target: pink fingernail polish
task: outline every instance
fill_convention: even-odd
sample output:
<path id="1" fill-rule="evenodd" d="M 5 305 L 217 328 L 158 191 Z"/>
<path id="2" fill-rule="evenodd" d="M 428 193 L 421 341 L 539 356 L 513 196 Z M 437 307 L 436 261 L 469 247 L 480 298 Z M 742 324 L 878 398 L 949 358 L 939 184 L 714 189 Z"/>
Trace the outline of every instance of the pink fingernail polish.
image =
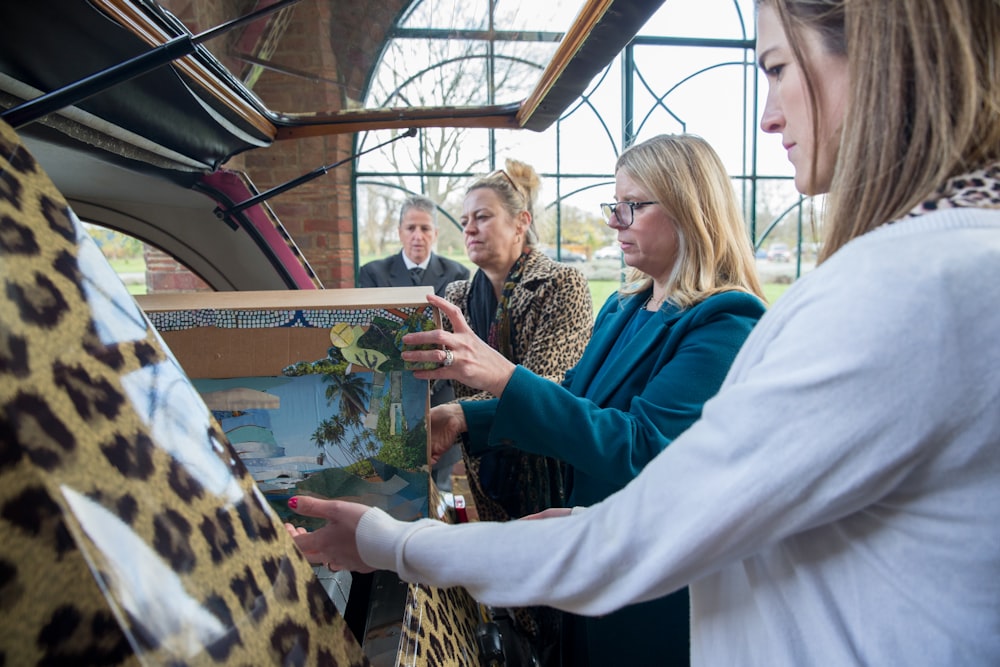
<path id="1" fill-rule="evenodd" d="M 288 500 L 288 504 L 289 508 L 293 510 L 297 509 L 298 502 L 298 498 L 297 497 L 293 497 Z"/>

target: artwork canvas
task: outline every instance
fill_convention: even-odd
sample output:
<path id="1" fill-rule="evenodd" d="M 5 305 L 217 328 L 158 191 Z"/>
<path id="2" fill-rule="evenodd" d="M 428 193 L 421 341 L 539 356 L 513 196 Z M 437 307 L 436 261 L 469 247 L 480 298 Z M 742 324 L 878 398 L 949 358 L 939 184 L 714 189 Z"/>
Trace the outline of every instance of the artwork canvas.
<path id="1" fill-rule="evenodd" d="M 396 288 L 389 290 L 320 290 L 295 307 L 260 308 L 260 304 L 278 297 L 272 293 L 243 292 L 237 303 L 208 294 L 168 298 L 139 297 L 148 317 L 168 343 L 261 490 L 282 518 L 310 528 L 313 521 L 287 511 L 287 498 L 299 494 L 346 498 L 381 508 L 402 520 L 441 515 L 431 504 L 433 480 L 428 472 L 426 420 L 429 394 L 428 381 L 415 379 L 413 369 L 401 360 L 403 334 L 439 326 L 439 316 L 425 301 L 423 288 Z M 274 333 L 295 330 L 299 336 L 275 342 Z M 234 356 L 230 362 L 219 366 L 220 356 Z M 247 338 L 260 338 L 260 344 L 248 344 Z"/>

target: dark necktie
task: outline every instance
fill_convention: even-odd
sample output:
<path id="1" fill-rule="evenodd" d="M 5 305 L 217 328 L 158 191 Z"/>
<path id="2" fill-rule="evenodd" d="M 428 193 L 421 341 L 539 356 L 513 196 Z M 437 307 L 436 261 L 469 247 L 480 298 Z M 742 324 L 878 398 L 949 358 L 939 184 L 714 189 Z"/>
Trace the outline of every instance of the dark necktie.
<path id="1" fill-rule="evenodd" d="M 422 280 L 424 269 L 417 267 L 409 269 L 412 281 L 414 285 L 420 285 Z"/>

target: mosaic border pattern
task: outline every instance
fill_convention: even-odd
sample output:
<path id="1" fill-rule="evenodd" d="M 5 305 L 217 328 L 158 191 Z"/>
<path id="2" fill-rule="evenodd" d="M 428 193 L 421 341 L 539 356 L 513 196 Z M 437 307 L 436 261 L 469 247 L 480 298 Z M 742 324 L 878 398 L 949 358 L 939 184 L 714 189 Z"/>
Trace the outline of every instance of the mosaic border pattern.
<path id="1" fill-rule="evenodd" d="M 384 317 L 402 323 L 412 314 L 422 311 L 425 317 L 433 317 L 433 309 L 430 305 L 392 308 L 295 309 L 289 310 L 202 309 L 147 312 L 147 316 L 155 328 L 161 332 L 206 327 L 231 329 L 282 328 L 330 328 L 339 323 L 363 326 L 370 325 L 376 317 Z"/>

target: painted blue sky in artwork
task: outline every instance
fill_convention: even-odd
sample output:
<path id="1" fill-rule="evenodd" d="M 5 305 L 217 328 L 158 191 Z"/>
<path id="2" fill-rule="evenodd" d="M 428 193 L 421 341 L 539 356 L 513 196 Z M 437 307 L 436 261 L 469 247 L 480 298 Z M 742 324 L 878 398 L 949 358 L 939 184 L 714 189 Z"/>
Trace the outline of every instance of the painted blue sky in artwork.
<path id="1" fill-rule="evenodd" d="M 294 377 L 263 377 L 220 379 L 196 379 L 192 381 L 197 391 L 203 394 L 240 388 L 248 388 L 278 397 L 282 406 L 279 410 L 255 409 L 246 415 L 220 420 L 223 429 L 229 434 L 233 428 L 251 425 L 270 429 L 276 445 L 284 450 L 282 455 L 292 457 L 314 457 L 321 451 L 310 438 L 322 420 L 331 417 L 339 407 L 339 398 L 333 406 L 325 398 L 326 386 L 321 375 L 306 375 Z M 403 413 L 407 425 L 410 429 L 424 417 L 428 385 L 427 380 L 417 380 L 412 373 L 406 372 L 401 376 Z M 326 452 L 336 460 L 328 461 L 328 465 L 345 465 L 350 462 L 346 459 L 340 460 L 335 448 L 327 447 Z M 359 374 L 371 388 L 372 374 Z M 380 391 L 373 399 L 373 405 L 380 405 Z M 282 453 L 266 454 L 262 452 L 255 456 L 274 456 Z M 389 381 L 383 385 L 384 391 L 389 391 Z M 349 433 L 346 440 L 355 434 Z M 236 436 L 231 440 L 241 440 Z"/>
<path id="2" fill-rule="evenodd" d="M 328 405 L 325 396 L 325 386 L 320 375 L 308 375 L 294 378 L 278 377 L 266 377 L 219 379 L 196 379 L 194 383 L 199 392 L 205 393 L 243 387 L 267 393 L 278 397 L 281 402 L 281 410 L 269 410 L 272 431 L 277 444 L 285 449 L 285 456 L 316 456 L 320 451 L 312 441 L 311 436 L 321 420 L 333 414 L 335 407 Z"/>

